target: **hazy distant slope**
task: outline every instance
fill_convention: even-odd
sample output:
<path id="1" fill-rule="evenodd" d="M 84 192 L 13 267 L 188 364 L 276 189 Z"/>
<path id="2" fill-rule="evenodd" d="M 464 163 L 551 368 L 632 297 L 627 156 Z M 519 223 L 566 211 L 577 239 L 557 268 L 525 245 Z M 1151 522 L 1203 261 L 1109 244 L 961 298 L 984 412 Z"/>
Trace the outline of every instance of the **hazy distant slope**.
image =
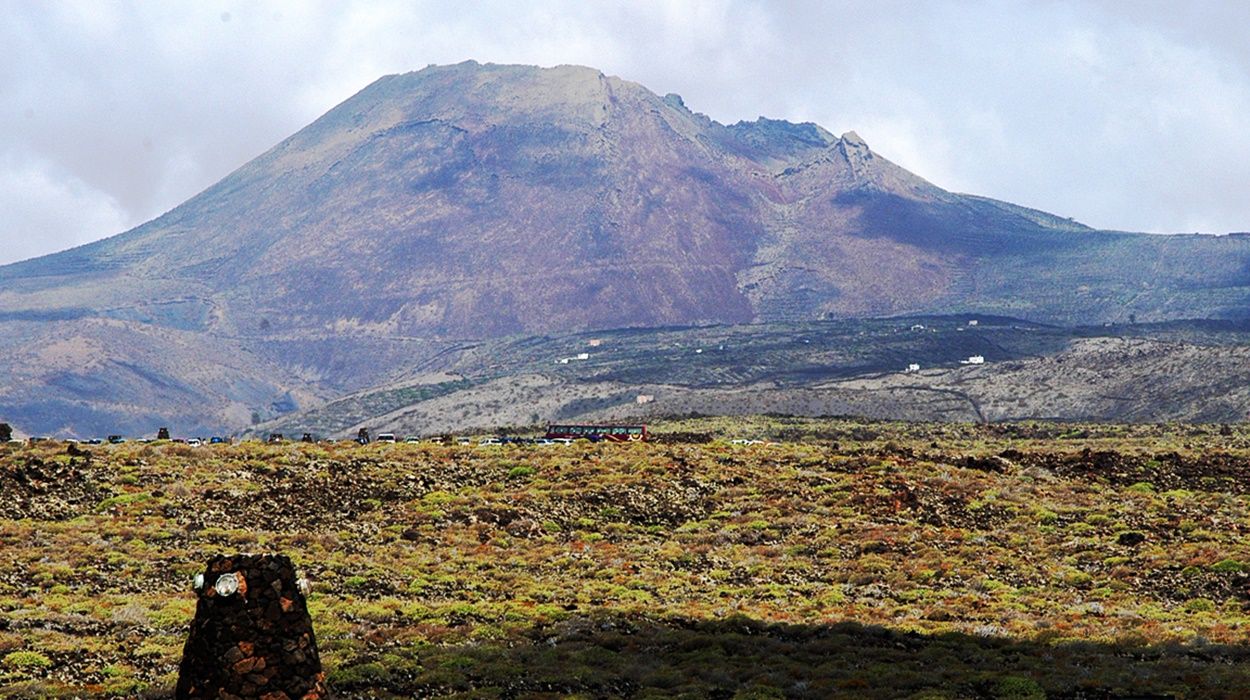
<path id="1" fill-rule="evenodd" d="M 261 420 L 326 397 L 330 394 L 225 338 L 133 322 L 108 319 L 87 319 L 79 321 L 54 323 L 10 322 L 0 325 L 0 354 L 5 360 L 0 379 L 0 421 L 11 421 L 30 434 L 88 437 L 114 434 L 154 436 L 158 426 L 172 426 L 181 434 L 211 435 L 251 423 L 253 413 Z"/>
<path id="2" fill-rule="evenodd" d="M 335 395 L 405 374 L 457 341 L 626 327 L 805 320 L 969 310 L 1060 323 L 1187 318 L 1246 318 L 1250 307 L 1250 237 L 1173 237 L 1097 232 L 1064 218 L 994 200 L 951 193 L 887 161 L 852 132 L 838 138 L 816 125 L 762 119 L 725 126 L 692 111 L 675 95 L 660 97 L 641 86 L 588 68 L 481 65 L 469 62 L 383 78 L 184 204 L 133 231 L 63 253 L 0 268 L 0 332 L 32 340 L 44 332 L 72 338 L 89 318 L 122 321 L 118 335 L 154 327 L 186 334 L 165 359 L 179 381 L 220 362 L 219 354 L 252 356 L 257 363 L 232 363 L 219 386 L 270 386 L 277 396 L 220 390 L 221 400 L 260 408 L 285 404 L 285 395 Z M 115 343 L 87 374 L 103 386 L 123 379 L 113 366 L 126 360 L 126 342 Z M 0 375 L 44 376 L 19 363 L 35 354 L 20 352 L 0 361 Z M 47 386 L 49 401 L 93 400 L 69 388 Z M 9 323 L 48 324 L 39 334 Z M 158 395 L 150 411 L 171 409 Z M 141 374 L 125 382 L 150 384 Z"/>

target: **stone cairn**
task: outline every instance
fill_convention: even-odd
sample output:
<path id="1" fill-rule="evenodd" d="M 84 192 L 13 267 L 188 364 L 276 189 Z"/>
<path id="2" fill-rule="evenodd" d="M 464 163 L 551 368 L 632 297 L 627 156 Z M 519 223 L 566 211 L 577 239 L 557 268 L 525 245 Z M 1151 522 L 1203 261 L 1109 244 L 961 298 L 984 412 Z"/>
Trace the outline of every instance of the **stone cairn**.
<path id="1" fill-rule="evenodd" d="M 328 696 L 306 599 L 307 583 L 297 579 L 294 567 L 287 556 L 242 554 L 233 556 L 217 556 L 209 562 L 204 573 L 196 577 L 197 610 L 183 653 L 176 692 L 177 700 L 200 698 L 219 700 L 322 700 Z"/>

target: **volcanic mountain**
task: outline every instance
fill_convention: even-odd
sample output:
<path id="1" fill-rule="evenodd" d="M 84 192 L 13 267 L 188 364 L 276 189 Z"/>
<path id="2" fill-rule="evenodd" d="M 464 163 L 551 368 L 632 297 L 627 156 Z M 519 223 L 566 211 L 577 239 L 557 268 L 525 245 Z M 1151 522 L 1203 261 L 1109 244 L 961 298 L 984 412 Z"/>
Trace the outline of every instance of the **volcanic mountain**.
<path id="1" fill-rule="evenodd" d="M 416 370 L 461 342 L 613 328 L 798 321 L 911 313 L 999 313 L 1051 324 L 1250 316 L 1250 237 L 1166 236 L 1097 231 L 1060 217 L 998 201 L 946 191 L 887 161 L 853 132 L 837 137 L 818 126 L 762 119 L 725 126 L 687 108 L 681 100 L 587 68 L 482 65 L 470 62 L 382 78 L 205 191 L 150 223 L 98 243 L 0 268 L 0 402 L 9 420 L 29 431 L 139 429 L 167 420 L 202 429 L 228 429 Z"/>

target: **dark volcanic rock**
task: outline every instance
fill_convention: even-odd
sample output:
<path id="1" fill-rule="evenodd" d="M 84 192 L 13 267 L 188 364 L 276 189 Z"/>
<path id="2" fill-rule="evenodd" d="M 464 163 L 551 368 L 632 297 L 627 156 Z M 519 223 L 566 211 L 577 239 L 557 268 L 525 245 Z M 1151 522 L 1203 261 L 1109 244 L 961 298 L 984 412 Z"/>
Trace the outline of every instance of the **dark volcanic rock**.
<path id="1" fill-rule="evenodd" d="M 176 693 L 178 700 L 194 698 L 280 700 L 315 700 L 328 697 L 311 620 L 291 561 L 284 555 L 243 555 L 217 557 L 209 562 L 197 592 L 199 603 L 182 659 Z"/>
<path id="2" fill-rule="evenodd" d="M 1121 545 L 1133 547 L 1141 544 L 1147 540 L 1147 536 L 1143 533 L 1130 531 L 1119 534 L 1117 538 L 1117 543 Z"/>
<path id="3" fill-rule="evenodd" d="M 80 451 L 67 464 L 54 460 L 46 460 L 34 455 L 0 465 L 0 492 L 3 496 L 0 512 L 4 517 L 49 520 L 63 520 L 77 516 L 95 504 L 104 493 L 89 471 L 83 468 L 90 460 L 90 452 Z"/>

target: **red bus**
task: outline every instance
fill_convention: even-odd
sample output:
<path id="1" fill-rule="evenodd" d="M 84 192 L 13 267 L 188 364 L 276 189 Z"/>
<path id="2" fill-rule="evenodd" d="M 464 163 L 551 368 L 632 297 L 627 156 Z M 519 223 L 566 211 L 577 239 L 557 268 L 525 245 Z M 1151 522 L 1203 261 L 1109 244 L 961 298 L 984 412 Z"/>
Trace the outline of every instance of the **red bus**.
<path id="1" fill-rule="evenodd" d="M 640 441 L 647 441 L 647 430 L 645 425 L 585 425 L 563 424 L 549 424 L 545 435 L 546 439 L 575 439 L 584 438 L 593 441 L 605 440 L 615 442 Z"/>

